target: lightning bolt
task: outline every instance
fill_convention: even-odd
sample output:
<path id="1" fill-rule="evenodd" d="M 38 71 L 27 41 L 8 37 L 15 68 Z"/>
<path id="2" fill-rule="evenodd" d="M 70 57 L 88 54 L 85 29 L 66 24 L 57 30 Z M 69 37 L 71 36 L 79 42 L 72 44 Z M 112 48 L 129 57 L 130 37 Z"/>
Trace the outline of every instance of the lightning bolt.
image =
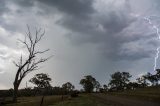
<path id="1" fill-rule="evenodd" d="M 150 17 L 144 17 L 145 20 L 148 21 L 148 22 L 156 32 L 158 39 L 159 41 L 160 39 L 160 35 L 158 26 L 154 25 L 151 20 Z M 159 57 L 160 49 L 160 45 L 157 49 L 156 54 L 154 60 L 154 67 L 153 68 L 155 72 L 157 65 L 157 60 Z"/>

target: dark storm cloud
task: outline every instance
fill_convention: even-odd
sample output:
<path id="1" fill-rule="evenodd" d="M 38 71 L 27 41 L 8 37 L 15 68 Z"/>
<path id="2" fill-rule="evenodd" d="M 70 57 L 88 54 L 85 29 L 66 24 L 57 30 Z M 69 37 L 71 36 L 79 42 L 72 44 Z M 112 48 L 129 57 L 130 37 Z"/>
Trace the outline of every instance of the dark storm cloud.
<path id="1" fill-rule="evenodd" d="M 108 58 L 112 60 L 135 60 L 139 59 L 148 58 L 151 56 L 152 52 L 150 52 L 154 49 L 151 50 L 145 49 L 146 45 L 145 44 L 141 45 L 141 49 L 135 48 L 137 50 L 132 50 L 133 46 L 137 45 L 139 40 L 144 39 L 144 37 L 145 33 L 133 33 L 129 30 L 132 29 L 136 29 L 137 26 L 133 26 L 131 25 L 138 21 L 138 19 L 130 14 L 132 13 L 132 12 L 128 3 L 124 3 L 124 5 L 118 9 L 113 4 L 112 8 L 109 8 L 111 6 L 108 6 L 107 11 L 104 13 L 99 13 L 89 14 L 88 12 L 88 17 L 90 14 L 90 19 L 81 19 L 73 17 L 67 16 L 61 19 L 58 23 L 59 24 L 66 28 L 70 30 L 71 32 L 69 37 L 73 43 L 77 45 L 80 44 L 90 43 L 98 45 L 98 46 L 97 50 L 103 55 Z M 131 42 L 135 42 L 126 49 L 122 49 L 124 44 L 130 43 Z M 144 24 L 140 22 L 144 20 L 139 20 L 139 22 L 139 23 Z M 139 27 L 141 26 L 140 24 Z"/>
<path id="2" fill-rule="evenodd" d="M 0 15 L 4 14 L 3 13 L 8 11 L 8 9 L 6 5 L 6 1 L 4 0 L 0 0 Z"/>
<path id="3" fill-rule="evenodd" d="M 94 1 L 95 0 L 37 0 L 40 2 L 52 7 L 55 7 L 62 12 L 66 14 L 67 14 L 77 17 L 75 18 L 80 17 L 81 17 L 81 18 L 88 15 L 89 14 L 94 12 L 94 10 L 92 6 L 92 5 Z"/>
<path id="4" fill-rule="evenodd" d="M 15 2 L 13 3 L 17 4 L 23 7 L 23 8 L 26 7 L 30 7 L 34 6 L 35 2 L 35 0 L 16 0 L 11 2 Z"/>
<path id="5" fill-rule="evenodd" d="M 133 46 L 138 45 L 137 41 L 141 40 L 139 39 L 144 39 L 145 32 L 143 33 L 132 33 L 129 28 L 136 29 L 136 26 L 132 27 L 132 23 L 133 25 L 137 20 L 138 19 L 130 14 L 132 13 L 129 2 L 125 1 L 123 5 L 119 7 L 115 7 L 114 4 L 108 4 L 108 10 L 103 13 L 103 12 L 100 13 L 94 10 L 96 9 L 93 6 L 94 1 L 90 0 L 74 0 L 60 1 L 62 0 L 57 1 L 47 0 L 45 1 L 39 0 L 40 2 L 50 6 L 59 10 L 59 12 L 62 12 L 63 16 L 57 23 L 58 24 L 62 26 L 71 31 L 70 34 L 67 34 L 68 37 L 74 45 L 76 45 L 88 43 L 96 44 L 97 46 L 97 50 L 99 50 L 100 54 L 104 55 L 106 57 L 111 59 L 112 60 L 135 60 L 139 59 L 148 58 L 151 56 L 153 49 L 149 50 L 145 48 L 145 44 L 141 45 L 141 49 L 133 50 Z M 130 47 L 126 49 L 122 49 L 124 44 L 131 43 L 129 42 L 134 42 Z M 86 17 L 87 15 L 87 18 L 83 18 L 81 17 Z"/>
<path id="6" fill-rule="evenodd" d="M 48 10 L 46 10 L 48 7 L 49 6 L 52 8 L 57 8 L 57 9 L 65 14 L 79 18 L 78 17 L 84 18 L 88 16 L 87 15 L 94 12 L 95 11 L 93 7 L 93 4 L 94 0 L 17 0 L 15 1 L 11 1 L 14 3 L 20 6 L 25 7 L 31 7 L 36 5 L 37 7 L 38 5 L 41 7 L 38 7 L 47 11 L 44 12 L 48 13 Z M 41 6 L 43 5 L 47 5 L 45 7 Z"/>
<path id="7" fill-rule="evenodd" d="M 26 7 L 28 8 L 29 7 L 34 6 L 35 0 L 2 0 L 0 1 L 5 1 L 8 6 L 15 4 L 20 6 L 23 7 L 22 9 Z"/>
<path id="8" fill-rule="evenodd" d="M 57 9 L 62 16 L 62 17 L 57 23 L 70 31 L 70 33 L 65 35 L 71 40 L 71 41 L 74 45 L 85 44 L 87 43 L 96 44 L 98 52 L 104 56 L 113 60 L 135 60 L 139 59 L 148 58 L 150 57 L 153 49 L 150 50 L 146 49 L 139 49 L 133 51 L 133 46 L 137 45 L 140 40 L 144 38 L 145 32 L 141 33 L 134 33 L 129 30 L 132 29 L 137 29 L 136 27 L 141 25 L 137 24 L 134 26 L 131 25 L 137 22 L 137 18 L 131 15 L 132 11 L 129 3 L 127 0 L 123 3 L 120 5 L 116 6 L 114 1 L 110 4 L 106 5 L 105 10 L 107 11 L 102 11 L 100 12 L 96 11 L 95 7 L 94 6 L 95 0 L 34 0 L 36 1 L 30 0 L 17 0 L 13 2 L 19 6 L 26 7 L 39 6 L 38 8 L 44 9 L 47 14 L 48 14 L 47 8 L 50 7 L 54 10 Z M 145 48 L 145 46 L 152 43 L 157 44 L 152 41 L 145 41 L 144 45 L 143 43 L 140 48 Z M 124 49 L 123 45 L 131 42 L 135 42 L 131 44 L 130 43 L 130 47 Z M 51 10 L 49 14 L 53 14 Z M 41 8 L 41 5 L 43 5 L 43 8 Z M 147 44 L 146 43 L 145 45 L 146 42 L 151 42 Z M 126 50 L 126 52 L 123 51 Z M 134 31 L 137 32 L 139 31 Z"/>

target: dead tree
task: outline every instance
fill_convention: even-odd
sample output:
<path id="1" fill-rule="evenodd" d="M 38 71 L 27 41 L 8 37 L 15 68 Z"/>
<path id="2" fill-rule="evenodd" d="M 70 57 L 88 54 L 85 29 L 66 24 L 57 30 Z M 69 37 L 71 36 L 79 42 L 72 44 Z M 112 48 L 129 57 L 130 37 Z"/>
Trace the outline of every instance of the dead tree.
<path id="1" fill-rule="evenodd" d="M 27 34 L 26 32 L 24 41 L 19 39 L 17 40 L 19 41 L 24 45 L 27 50 L 28 54 L 27 58 L 26 59 L 21 55 L 19 62 L 15 62 L 15 61 L 13 62 L 18 69 L 17 70 L 15 78 L 13 85 L 14 85 L 13 100 L 13 102 L 17 102 L 17 95 L 19 86 L 24 77 L 29 73 L 35 70 L 38 70 L 39 68 L 39 64 L 44 62 L 48 60 L 51 57 L 43 58 L 39 58 L 40 53 L 41 54 L 43 54 L 48 51 L 50 50 L 48 49 L 42 51 L 36 50 L 37 45 L 41 40 L 45 33 L 46 32 L 41 30 L 43 29 L 36 29 L 35 34 L 33 37 L 29 27 L 27 27 L 28 29 Z"/>

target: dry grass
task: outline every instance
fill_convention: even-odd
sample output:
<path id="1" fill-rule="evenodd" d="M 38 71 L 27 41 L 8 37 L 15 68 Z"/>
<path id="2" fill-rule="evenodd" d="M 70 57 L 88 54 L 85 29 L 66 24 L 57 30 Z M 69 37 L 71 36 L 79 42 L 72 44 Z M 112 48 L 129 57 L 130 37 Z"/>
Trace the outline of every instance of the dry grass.
<path id="1" fill-rule="evenodd" d="M 117 96 L 121 96 L 129 98 L 128 97 L 135 99 L 133 98 L 138 99 L 147 100 L 155 102 L 160 102 L 159 99 L 160 101 L 160 86 L 156 87 L 154 87 L 140 88 L 135 90 L 131 90 L 120 92 L 116 92 L 106 93 L 109 94 Z"/>
<path id="2" fill-rule="evenodd" d="M 36 96 L 38 97 L 22 97 L 18 98 L 18 103 L 10 104 L 5 105 L 7 106 L 39 106 L 40 104 L 41 98 L 43 97 L 40 96 Z M 46 96 L 44 99 L 44 101 L 43 106 L 46 106 L 54 104 L 58 102 L 61 102 L 62 100 L 61 96 Z M 63 98 L 67 99 L 69 97 L 66 96 Z"/>

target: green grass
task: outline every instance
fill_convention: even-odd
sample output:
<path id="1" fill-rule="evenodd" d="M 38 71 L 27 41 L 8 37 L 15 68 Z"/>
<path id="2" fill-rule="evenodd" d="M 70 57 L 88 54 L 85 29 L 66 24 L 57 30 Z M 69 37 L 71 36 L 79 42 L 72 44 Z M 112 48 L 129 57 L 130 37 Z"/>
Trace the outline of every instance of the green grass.
<path id="1" fill-rule="evenodd" d="M 100 99 L 94 97 L 91 95 L 87 94 L 85 95 L 80 95 L 79 97 L 75 98 L 73 98 L 69 100 L 62 102 L 52 105 L 50 106 L 113 106 L 110 104 L 106 102 L 108 101 L 103 101 Z"/>
<path id="2" fill-rule="evenodd" d="M 79 95 L 79 96 L 75 98 L 71 98 L 67 96 L 66 96 L 64 101 L 61 100 L 61 96 L 49 96 L 45 97 L 43 106 L 107 106 L 105 105 L 110 106 L 114 106 L 110 104 L 112 103 L 109 103 L 106 101 L 100 99 L 93 96 L 91 95 L 93 94 L 82 94 L 84 95 Z M 18 103 L 11 104 L 5 105 L 8 106 L 39 106 L 40 104 L 41 98 L 40 96 L 38 97 L 21 97 L 18 99 Z"/>
<path id="3" fill-rule="evenodd" d="M 40 104 L 41 98 L 43 97 L 40 96 L 36 96 L 38 97 L 22 97 L 18 98 L 18 103 L 10 104 L 5 105 L 7 106 L 39 106 Z M 51 105 L 55 103 L 63 101 L 61 100 L 61 96 L 46 96 L 44 99 L 44 101 L 43 106 L 46 106 Z M 66 99 L 67 99 L 67 96 L 63 97 Z"/>
<path id="4" fill-rule="evenodd" d="M 76 98 L 71 98 L 65 97 L 65 100 L 63 101 L 61 100 L 61 96 L 47 96 L 44 98 L 44 102 L 43 106 L 115 106 L 115 104 L 110 101 L 106 101 L 96 97 L 91 94 L 83 94 Z M 160 87 L 150 87 L 146 88 L 142 88 L 134 90 L 130 90 L 122 92 L 114 92 L 103 94 L 104 95 L 112 95 L 116 96 L 125 97 L 132 99 L 144 100 L 156 102 L 160 102 Z M 41 96 L 36 96 L 38 97 L 22 97 L 18 98 L 18 103 L 13 104 L 9 104 L 5 106 L 39 106 L 41 100 Z"/>
<path id="5" fill-rule="evenodd" d="M 160 101 L 160 86 L 156 87 L 154 87 L 140 88 L 135 90 L 131 90 L 120 92 L 118 92 L 106 93 L 109 94 L 117 96 L 129 97 L 135 99 L 133 98 L 138 99 L 147 100 L 156 102 L 160 102 L 159 99 Z"/>
<path id="6" fill-rule="evenodd" d="M 61 100 L 61 96 L 47 96 L 45 97 L 43 106 L 106 106 L 106 103 L 107 102 L 103 103 L 105 102 L 101 100 L 97 98 L 96 98 L 89 94 L 82 94 L 84 95 L 80 95 L 80 96 L 75 98 L 71 98 L 66 96 L 64 101 Z M 41 97 L 42 96 L 37 96 L 39 97 L 22 97 L 18 98 L 18 103 L 10 104 L 5 105 L 7 106 L 38 106 L 40 105 Z M 107 106 L 111 106 L 109 105 L 107 105 Z"/>

